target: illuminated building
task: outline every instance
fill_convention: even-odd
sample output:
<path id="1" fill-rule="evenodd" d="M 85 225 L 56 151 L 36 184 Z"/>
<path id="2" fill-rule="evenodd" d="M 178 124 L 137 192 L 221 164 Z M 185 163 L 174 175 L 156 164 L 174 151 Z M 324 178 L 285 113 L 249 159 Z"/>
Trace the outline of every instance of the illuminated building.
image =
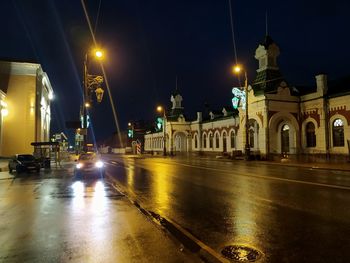
<path id="1" fill-rule="evenodd" d="M 248 89 L 248 114 L 249 144 L 251 155 L 256 158 L 266 159 L 287 158 L 298 158 L 303 160 L 316 161 L 331 159 L 346 160 L 349 155 L 350 125 L 350 78 L 346 78 L 336 81 L 328 81 L 326 74 L 319 74 L 315 76 L 316 82 L 314 86 L 298 86 L 290 85 L 284 78 L 278 67 L 277 58 L 280 52 L 278 45 L 267 35 L 263 42 L 258 45 L 254 57 L 260 62 L 256 75 Z M 166 148 L 168 152 L 191 152 L 220 154 L 224 153 L 231 155 L 244 151 L 246 133 L 244 125 L 245 111 L 240 102 L 245 100 L 243 93 L 234 88 L 233 92 L 235 97 L 231 99 L 233 104 L 229 107 L 224 107 L 219 111 L 211 111 L 205 117 L 202 112 L 197 112 L 197 119 L 189 121 L 184 117 L 181 105 L 182 97 L 178 94 L 171 96 L 172 109 L 168 114 L 166 125 Z M 145 134 L 145 151 L 152 152 L 162 152 L 163 135 L 162 131 Z M 237 106 L 237 111 L 233 108 Z"/>
<path id="2" fill-rule="evenodd" d="M 33 153 L 32 142 L 41 142 L 50 140 L 50 122 L 51 118 L 50 101 L 53 97 L 53 91 L 48 76 L 43 70 L 40 64 L 20 62 L 14 62 L 0 61 L 0 67 L 1 111 L 1 125 L 0 156 L 11 156 L 16 154 Z"/>

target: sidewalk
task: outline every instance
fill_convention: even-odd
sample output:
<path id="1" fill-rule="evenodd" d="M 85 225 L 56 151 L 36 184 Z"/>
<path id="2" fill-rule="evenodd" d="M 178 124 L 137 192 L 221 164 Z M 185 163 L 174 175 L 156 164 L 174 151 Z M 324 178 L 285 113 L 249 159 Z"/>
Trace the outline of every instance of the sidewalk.
<path id="1" fill-rule="evenodd" d="M 275 165 L 295 167 L 300 167 L 312 169 L 330 170 L 341 171 L 350 171 L 350 162 L 302 162 L 294 160 L 288 159 L 281 159 L 281 162 L 275 161 L 261 161 L 253 160 L 248 162 L 253 162 L 257 164 L 271 165 Z M 235 160 L 223 157 L 218 159 L 216 156 L 207 155 L 209 156 L 194 156 L 192 157 L 204 160 L 228 161 L 237 162 L 245 162 L 245 159 L 237 159 Z M 121 158 L 133 158 L 140 159 L 144 158 L 163 157 L 160 155 L 143 154 L 141 155 L 117 155 Z M 105 156 L 109 156 L 106 153 Z M 177 158 L 175 155 L 173 158 Z"/>
<path id="2" fill-rule="evenodd" d="M 260 161 L 256 160 L 248 161 L 250 163 L 262 164 L 267 165 L 276 165 L 294 167 L 300 167 L 312 169 L 328 170 L 343 171 L 349 171 L 350 173 L 350 162 L 301 162 L 296 160 L 286 159 L 281 159 L 281 161 L 280 162 L 276 161 Z M 207 156 L 203 157 L 199 157 L 197 158 L 204 159 L 213 160 L 230 161 L 234 162 L 236 161 L 245 162 L 245 160 L 243 159 L 238 159 L 234 160 L 226 158 L 217 158 L 213 156 Z"/>
<path id="3" fill-rule="evenodd" d="M 262 163 L 268 165 L 278 165 L 285 166 L 300 167 L 314 169 L 326 170 L 345 171 L 349 171 L 350 173 L 350 163 L 339 163 L 329 162 L 325 163 L 307 162 L 309 163 L 304 162 L 290 161 L 292 160 L 284 161 L 282 160 L 281 162 L 273 161 L 253 161 L 257 163 Z"/>

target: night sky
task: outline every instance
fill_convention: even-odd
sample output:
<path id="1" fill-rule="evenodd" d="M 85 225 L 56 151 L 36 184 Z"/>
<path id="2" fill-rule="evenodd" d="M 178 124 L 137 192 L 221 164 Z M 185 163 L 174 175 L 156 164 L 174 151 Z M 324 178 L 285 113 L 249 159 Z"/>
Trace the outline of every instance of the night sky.
<path id="1" fill-rule="evenodd" d="M 212 109 L 219 109 L 226 105 L 230 105 L 232 86 L 238 86 L 237 77 L 231 74 L 231 67 L 234 63 L 234 53 L 230 23 L 229 0 L 102 0 L 96 32 L 97 40 L 107 53 L 104 63 L 117 111 L 121 127 L 125 129 L 129 120 L 141 119 L 152 120 L 156 115 L 155 108 L 158 103 L 170 105 L 170 95 L 175 89 L 175 80 L 178 75 L 178 86 L 182 97 L 187 117 L 194 118 L 196 111 L 203 110 L 206 101 Z M 282 73 L 290 85 L 309 85 L 315 83 L 314 76 L 320 72 L 328 74 L 329 79 L 336 79 L 350 74 L 349 30 L 350 22 L 350 1 L 342 0 L 293 0 L 279 1 L 232 0 L 232 8 L 238 60 L 246 66 L 249 80 L 253 80 L 258 63 L 254 58 L 255 49 L 265 36 L 265 13 L 268 12 L 268 33 L 280 47 L 281 53 L 278 62 Z M 55 99 L 52 105 L 52 132 L 68 132 L 65 127 L 65 121 L 78 120 L 79 108 L 82 98 L 81 88 L 84 56 L 92 45 L 92 41 L 80 0 L 4 0 L 0 5 L 2 12 L 0 19 L 3 31 L 0 43 L 0 58 L 7 60 L 39 62 L 48 75 L 55 92 Z M 106 93 L 103 102 L 93 107 L 92 114 L 93 125 L 97 140 L 107 137 L 116 130 L 109 101 Z M 94 27 L 100 0 L 85 1 Z M 96 63 L 90 62 L 91 73 L 100 74 Z"/>

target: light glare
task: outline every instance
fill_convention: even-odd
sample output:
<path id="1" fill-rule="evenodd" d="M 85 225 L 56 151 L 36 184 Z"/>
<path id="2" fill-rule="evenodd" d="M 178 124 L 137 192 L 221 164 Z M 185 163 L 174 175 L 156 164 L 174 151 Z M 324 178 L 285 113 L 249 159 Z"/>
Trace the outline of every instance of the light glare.
<path id="1" fill-rule="evenodd" d="M 102 58 L 103 54 L 102 51 L 98 50 L 97 51 L 96 49 L 95 54 L 97 58 Z"/>
<path id="2" fill-rule="evenodd" d="M 6 109 L 1 109 L 1 112 L 2 116 L 7 116 L 9 112 L 8 109 L 4 108 Z"/>
<path id="3" fill-rule="evenodd" d="M 242 69 L 241 67 L 237 65 L 238 66 L 234 66 L 233 71 L 236 73 L 240 73 Z"/>
<path id="4" fill-rule="evenodd" d="M 77 181 L 75 182 L 74 182 L 72 186 L 74 193 L 75 196 L 82 196 L 84 192 L 84 185 L 81 181 Z"/>
<path id="5" fill-rule="evenodd" d="M 98 168 L 102 168 L 104 165 L 102 161 L 97 161 L 95 164 L 96 167 Z"/>

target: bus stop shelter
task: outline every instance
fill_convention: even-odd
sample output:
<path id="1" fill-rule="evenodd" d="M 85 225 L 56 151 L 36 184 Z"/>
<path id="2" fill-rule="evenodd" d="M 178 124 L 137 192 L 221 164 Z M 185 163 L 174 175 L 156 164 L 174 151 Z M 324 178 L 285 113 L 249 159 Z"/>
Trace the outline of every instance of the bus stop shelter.
<path id="1" fill-rule="evenodd" d="M 54 160 L 56 167 L 60 160 L 60 153 L 59 155 L 60 149 L 59 142 L 32 142 L 31 145 L 34 146 L 34 150 L 33 154 L 40 162 L 42 167 L 47 168 L 51 168 L 51 160 Z"/>

